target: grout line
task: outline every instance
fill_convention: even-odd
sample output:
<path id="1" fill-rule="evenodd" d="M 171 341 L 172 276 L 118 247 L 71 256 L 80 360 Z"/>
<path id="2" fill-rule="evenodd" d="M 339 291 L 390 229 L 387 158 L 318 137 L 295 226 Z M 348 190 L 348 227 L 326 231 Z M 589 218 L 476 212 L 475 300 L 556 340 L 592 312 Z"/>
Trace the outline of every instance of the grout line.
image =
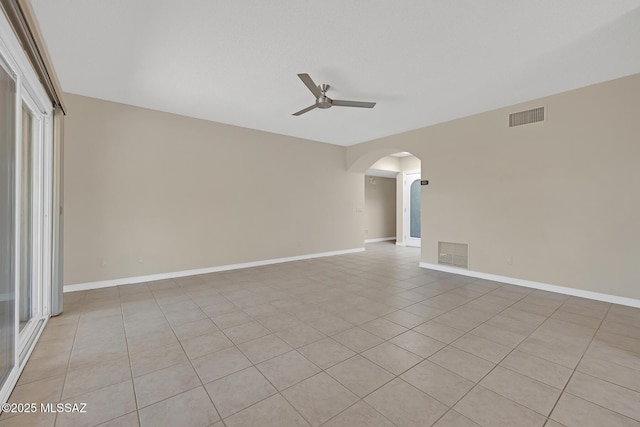
<path id="1" fill-rule="evenodd" d="M 412 369 L 424 361 L 429 359 L 421 356 L 408 350 L 403 348 L 404 347 L 396 346 L 399 348 L 417 356 L 420 357 L 421 361 L 413 365 L 412 365 L 402 372 L 400 374 L 396 375 L 395 373 L 389 372 L 389 373 L 394 376 L 388 381 L 373 390 L 365 396 L 361 398 L 360 397 L 356 395 L 359 399 L 358 401 L 354 402 L 354 404 L 349 406 L 339 413 L 337 414 L 333 417 L 331 418 L 334 418 L 341 413 L 345 411 L 350 407 L 356 404 L 361 401 L 362 401 L 366 404 L 368 404 L 364 400 L 366 397 L 374 393 L 389 383 L 397 379 L 406 383 L 411 387 L 414 388 L 420 392 L 426 394 L 431 398 L 441 403 L 448 408 L 443 415 L 443 416 L 453 407 L 449 407 L 446 403 L 440 401 L 427 393 L 417 388 L 413 385 L 409 383 L 408 383 L 401 378 L 399 377 L 405 373 Z M 374 348 L 387 342 L 393 345 L 396 345 L 390 341 L 395 338 L 397 338 L 396 337 L 405 333 L 410 330 L 413 330 L 413 328 L 407 328 L 392 321 L 393 320 L 386 319 L 383 317 L 394 312 L 402 310 L 403 309 L 398 309 L 396 310 L 391 312 L 377 317 L 371 321 L 378 319 L 384 319 L 404 328 L 407 329 L 407 330 L 388 339 L 385 339 L 375 334 L 372 335 L 379 337 L 377 338 L 383 339 L 383 342 L 376 345 L 370 348 Z M 388 370 L 377 363 L 369 359 L 361 354 L 371 349 L 368 349 L 364 351 L 356 354 L 348 359 L 344 360 L 348 360 L 357 356 L 363 357 L 366 360 L 374 364 L 384 370 L 388 372 Z M 462 305 L 464 305 L 491 292 L 503 286 L 499 287 L 491 290 L 473 299 Z M 334 378 L 325 370 L 322 371 L 325 372 L 333 379 L 339 383 L 353 394 L 355 395 L 355 393 L 354 393 L 345 386 L 338 380 Z M 437 294 L 438 295 L 442 295 L 464 286 L 468 285 L 469 283 L 466 284 L 458 287 L 457 287 L 451 290 L 445 291 L 441 293 Z M 376 410 L 376 412 L 383 416 L 385 419 L 389 419 L 388 418 Z M 331 368 L 331 367 L 343 362 L 345 361 L 342 361 L 335 364 L 328 368 L 327 369 Z M 516 300 L 512 305 L 517 303 L 517 302 L 521 300 Z M 448 346 L 448 344 L 444 343 L 442 343 L 446 346 L 442 348 L 444 348 Z M 448 311 L 450 311 L 459 307 L 455 307 Z M 361 325 L 355 325 L 352 327 L 358 327 Z M 505 310 L 510 307 L 510 306 L 502 310 L 501 312 Z M 418 285 L 420 286 L 416 286 L 416 287 L 423 286 L 425 285 Z M 526 297 L 526 295 L 521 298 L 521 299 Z M 454 373 L 455 375 L 459 376 L 458 374 Z M 380 303 L 379 301 L 375 301 L 375 302 Z M 423 322 L 419 324 L 422 324 L 426 322 Z M 371 332 L 364 330 L 367 332 L 371 333 Z M 424 300 L 429 299 L 428 297 Z M 441 341 L 435 340 L 439 342 Z M 376 409 L 372 407 L 374 410 Z M 418 324 L 416 327 L 419 326 Z M 432 296 L 433 297 L 437 295 Z M 438 350 L 439 351 L 443 349 Z M 428 282 L 431 283 L 433 282 Z M 447 313 L 442 313 L 445 314 Z M 428 321 L 430 320 L 425 320 Z M 369 322 L 364 322 L 367 323 Z"/>
<path id="2" fill-rule="evenodd" d="M 129 341 L 127 337 L 127 331 L 124 313 L 121 296 L 120 287 L 117 287 L 119 296 L 120 306 L 120 310 L 122 318 L 123 329 L 126 349 L 127 351 L 127 356 L 129 363 L 129 367 L 131 378 L 131 384 L 133 391 L 136 416 L 138 421 L 138 425 L 142 425 L 140 417 L 140 413 L 138 403 L 137 394 L 135 386 L 135 379 L 132 367 L 131 358 L 131 354 L 129 350 Z"/>
<path id="3" fill-rule="evenodd" d="M 207 355 L 216 353 L 216 352 L 225 350 L 229 348 L 235 348 L 248 360 L 251 365 L 247 367 L 231 373 L 207 383 L 208 384 L 228 377 L 251 367 L 257 370 L 268 383 L 272 386 L 276 393 L 266 397 L 252 404 L 247 407 L 240 410 L 226 417 L 226 419 L 236 414 L 257 404 L 267 399 L 276 395 L 280 395 L 284 400 L 288 402 L 297 413 L 305 420 L 307 419 L 289 402 L 281 392 L 299 383 L 294 384 L 286 388 L 281 391 L 267 378 L 264 375 L 258 368 L 242 351 L 224 332 L 222 329 L 218 328 L 218 329 L 233 345 L 224 349 L 219 350 L 211 353 L 207 353 L 206 355 L 200 356 L 201 357 L 207 356 Z M 187 358 L 191 364 L 191 365 L 199 379 L 203 387 L 214 407 L 216 411 L 221 422 L 225 425 L 222 415 L 213 401 L 213 400 L 206 389 L 205 385 L 197 371 L 193 365 L 190 357 L 187 354 Z M 223 295 L 224 294 L 220 294 L 220 296 L 230 303 L 234 305 L 237 309 L 241 311 L 250 317 L 253 321 L 257 321 L 261 325 L 266 328 L 264 325 L 247 313 L 245 311 Z M 281 355 L 281 354 L 260 362 L 261 363 L 270 360 Z M 299 382 L 301 382 L 316 375 L 321 372 L 319 372 L 309 377 L 304 379 Z M 292 348 L 292 349 L 282 354 L 285 354 L 291 351 L 298 351 Z M 232 326 L 232 327 L 244 325 L 249 322 L 246 322 L 239 325 Z M 182 342 L 176 336 L 176 337 L 182 347 Z M 171 327 L 171 324 L 167 318 L 167 321 Z M 220 315 L 229 314 L 227 313 L 221 313 Z M 270 331 L 274 336 L 275 332 Z M 303 354 L 297 353 L 299 354 L 304 358 Z M 206 317 L 210 320 L 213 320 L 209 317 Z M 182 349 L 184 350 L 186 355 L 186 350 Z M 188 296 L 192 299 L 190 295 Z M 258 337 L 258 339 L 263 337 Z M 216 323 L 212 321 L 214 324 Z M 175 330 L 174 333 L 175 336 Z"/>
<path id="4" fill-rule="evenodd" d="M 549 420 L 551 415 L 557 406 L 561 397 L 563 396 L 566 391 L 566 389 L 577 369 L 577 368 L 591 345 L 598 331 L 602 325 L 613 305 L 610 302 L 606 313 L 602 318 L 598 326 L 594 331 L 592 336 L 588 344 L 585 348 L 565 384 L 551 410 L 548 418 Z M 610 409 L 612 412 L 616 412 Z"/>
<path id="5" fill-rule="evenodd" d="M 473 328 L 454 340 L 446 346 L 439 350 L 434 355 L 443 350 L 449 347 L 453 347 L 453 348 L 471 355 L 482 359 L 483 360 L 487 360 L 481 357 L 468 352 L 462 349 L 452 346 L 452 343 L 456 341 L 460 338 L 470 333 L 478 327 L 486 323 L 490 320 L 499 315 L 505 311 L 511 308 L 518 303 L 534 292 L 535 291 L 531 291 L 520 298 L 516 300 L 511 304 L 492 316 L 488 319 Z M 456 405 L 468 395 L 468 394 L 479 386 L 481 381 L 486 377 L 507 357 L 518 347 L 516 346 L 508 353 L 496 363 L 491 361 L 487 361 L 495 365 L 484 375 L 477 381 L 475 381 L 475 384 L 465 393 L 452 405 L 449 407 L 452 411 Z M 506 284 L 492 290 L 487 293 L 472 300 L 462 305 L 463 306 L 475 300 L 491 293 L 505 286 L 511 286 Z M 544 322 L 541 323 L 541 324 L 522 340 L 520 342 L 518 345 L 521 343 L 534 333 Z M 523 405 L 521 405 L 504 396 L 502 396 L 513 402 L 518 405 L 522 406 L 525 408 L 535 412 L 529 408 Z M 443 366 L 440 367 L 448 370 L 454 374 L 460 376 L 462 376 L 454 372 Z M 445 412 L 436 422 L 436 423 L 443 417 L 447 414 Z M 474 381 L 468 379 L 468 378 L 462 377 L 472 382 Z M 451 311 L 450 309 L 449 311 L 443 314 L 443 315 Z"/>
<path id="6" fill-rule="evenodd" d="M 297 383 L 290 386 L 278 392 L 287 403 L 310 425 L 312 425 L 311 421 L 306 418 L 295 406 L 294 404 L 287 399 L 285 395 L 281 393 L 293 387 L 298 384 L 302 383 L 302 382 L 312 378 L 322 373 L 326 373 L 322 369 L 321 371 L 309 377 L 302 380 Z M 354 393 L 349 390 L 351 393 L 355 395 Z M 323 424 L 327 422 L 328 420 L 324 422 L 323 423 Z M 359 400 L 354 403 L 354 404 L 358 402 Z"/>
<path id="7" fill-rule="evenodd" d="M 168 323 L 175 338 L 185 354 L 188 362 L 199 381 L 202 388 L 205 393 L 209 399 L 217 415 L 219 420 L 223 420 L 222 419 L 220 412 L 211 398 L 202 380 L 191 359 L 188 355 L 181 341 L 177 336 L 173 327 L 166 314 L 152 290 L 152 294 L 167 323 Z M 194 387 L 193 389 L 190 389 L 169 397 L 166 399 L 172 398 L 181 394 L 187 391 L 193 390 L 198 387 Z M 169 279 L 177 285 L 181 290 L 184 294 L 184 291 L 180 287 L 177 281 L 173 279 Z M 195 302 L 191 296 L 187 294 L 190 301 Z M 156 402 L 148 406 L 150 406 L 159 402 Z"/>
<path id="8" fill-rule="evenodd" d="M 313 266 L 313 273 L 310 279 L 313 283 L 308 283 L 305 279 L 304 287 L 313 294 L 310 296 L 316 296 L 318 286 L 326 286 L 326 289 L 334 290 L 338 290 L 342 289 L 339 284 L 336 283 L 336 279 L 333 278 L 341 275 L 330 276 L 322 275 L 322 272 L 325 268 L 335 266 L 336 262 L 330 262 L 324 258 L 320 260 L 315 260 L 297 261 L 286 264 L 291 265 L 295 264 L 296 266 L 301 265 L 306 268 L 291 268 L 287 269 L 286 273 L 274 276 L 273 275 L 269 276 L 270 278 L 266 281 L 269 283 L 261 284 L 258 281 L 260 275 L 259 273 L 254 275 L 249 274 L 236 274 L 236 272 L 226 272 L 229 274 L 215 273 L 213 274 L 220 275 L 226 280 L 220 286 L 220 287 L 224 293 L 220 293 L 219 288 L 212 286 L 212 289 L 215 289 L 218 295 L 226 301 L 236 307 L 236 309 L 249 316 L 250 320 L 239 325 L 232 326 L 232 327 L 239 326 L 246 324 L 251 321 L 255 321 L 261 326 L 266 328 L 270 333 L 264 336 L 267 336 L 271 335 L 277 337 L 282 340 L 277 334 L 277 332 L 270 329 L 265 326 L 262 321 L 246 312 L 245 309 L 252 306 L 243 307 L 239 306 L 232 301 L 235 301 L 230 299 L 226 296 L 231 294 L 236 291 L 249 292 L 256 296 L 257 299 L 264 301 L 257 305 L 270 304 L 274 301 L 283 300 L 294 300 L 297 298 L 297 294 L 292 296 L 284 297 L 279 297 L 275 299 L 272 299 L 265 301 L 262 299 L 265 298 L 264 294 L 257 293 L 251 292 L 258 289 L 268 289 L 272 291 L 285 293 L 289 292 L 296 287 L 291 285 L 291 283 L 296 280 L 296 277 L 301 274 L 305 274 L 305 270 L 309 269 L 306 267 Z M 403 289 L 400 292 L 388 293 L 388 298 L 394 298 L 396 297 L 403 298 L 398 296 L 398 294 L 404 292 L 415 289 L 444 280 L 458 276 L 454 274 L 449 274 L 445 276 L 441 276 L 426 283 L 425 284 L 417 285 L 414 283 L 409 282 L 405 282 L 405 280 L 411 280 L 417 278 L 421 276 L 420 271 L 424 269 L 415 270 L 415 275 L 411 275 L 408 270 L 411 269 L 413 270 L 413 264 L 409 265 L 409 261 L 405 261 L 395 258 L 390 262 L 388 262 L 388 265 L 394 268 L 397 273 L 391 273 L 387 275 L 383 275 L 383 279 L 379 280 L 381 275 L 377 275 L 376 270 L 371 268 L 373 266 L 378 267 L 382 266 L 380 262 L 385 262 L 389 260 L 388 256 L 386 257 L 381 254 L 379 255 L 368 248 L 368 260 L 363 259 L 364 255 L 358 254 L 344 255 L 340 257 L 334 257 L 337 259 L 345 259 L 344 263 L 340 263 L 340 271 L 343 272 L 351 271 L 355 270 L 354 265 L 363 267 L 359 267 L 358 271 L 366 272 L 366 280 L 362 281 L 354 281 L 352 284 L 358 288 L 352 291 L 346 291 L 339 293 L 335 295 L 332 294 L 328 299 L 318 301 L 311 298 L 309 302 L 305 302 L 304 304 L 318 309 L 326 312 L 328 316 L 335 316 L 343 320 L 339 315 L 332 311 L 326 311 L 323 307 L 329 304 L 333 301 L 338 300 L 342 297 L 349 296 L 362 296 L 367 299 L 377 304 L 385 304 L 377 299 L 374 299 L 369 296 L 359 294 L 362 292 L 369 291 L 374 292 L 383 292 L 382 288 L 384 287 L 384 282 L 404 282 L 415 286 L 408 288 L 398 287 Z M 471 333 L 480 326 L 484 324 L 492 319 L 496 316 L 502 313 L 536 292 L 535 290 L 531 290 L 531 292 L 525 294 L 520 298 L 514 301 L 508 306 L 504 308 L 500 311 L 494 314 L 489 318 L 483 322 L 478 325 L 474 326 L 471 330 L 467 331 L 460 331 L 464 332 L 461 336 L 457 338 L 450 343 L 441 343 L 445 346 L 425 358 L 411 351 L 399 346 L 398 347 L 413 354 L 415 354 L 420 357 L 421 361 L 411 366 L 407 369 L 398 375 L 391 373 L 393 376 L 390 380 L 381 385 L 374 390 L 369 393 L 365 396 L 361 398 L 356 395 L 357 399 L 352 405 L 350 405 L 339 412 L 329 419 L 333 419 L 350 408 L 361 401 L 368 405 L 364 400 L 368 396 L 385 386 L 390 382 L 396 380 L 394 379 L 399 379 L 401 381 L 405 381 L 399 377 L 406 372 L 412 369 L 421 363 L 425 360 L 429 360 L 430 357 L 434 355 L 448 347 L 456 348 L 454 349 L 461 351 L 476 357 L 480 357 L 463 349 L 459 349 L 451 344 L 459 339 L 467 335 L 472 335 L 472 336 L 502 345 L 506 347 L 512 347 L 496 342 L 489 338 L 485 338 Z M 410 300 L 406 300 L 412 303 L 404 307 L 400 308 L 393 306 L 388 305 L 394 309 L 390 313 L 386 313 L 382 315 L 372 314 L 376 317 L 370 321 L 378 319 L 383 319 L 391 322 L 400 326 L 406 330 L 399 334 L 395 335 L 389 339 L 385 339 L 374 334 L 373 335 L 384 340 L 371 349 L 388 342 L 395 345 L 391 340 L 395 338 L 399 335 L 406 333 L 408 331 L 418 332 L 413 330 L 425 323 L 432 321 L 437 321 L 437 318 L 451 312 L 451 311 L 461 307 L 488 295 L 506 286 L 512 286 L 507 284 L 503 284 L 500 286 L 482 294 L 456 307 L 454 307 L 439 315 L 431 318 L 425 319 L 425 321 L 416 326 L 409 328 L 384 317 L 390 314 L 395 313 L 399 311 L 404 311 L 404 309 L 415 304 L 422 303 L 427 300 L 439 296 L 449 293 L 457 294 L 455 291 L 467 286 L 472 285 L 475 279 L 471 281 L 431 296 L 420 301 L 415 302 Z M 245 369 L 252 367 L 258 370 L 263 378 L 273 387 L 277 392 L 267 397 L 231 415 L 234 415 L 259 403 L 278 394 L 284 399 L 288 402 L 288 400 L 283 396 L 282 392 L 289 389 L 289 388 L 301 383 L 301 382 L 318 375 L 321 373 L 325 373 L 330 376 L 333 380 L 339 383 L 353 394 L 355 395 L 349 388 L 340 383 L 341 382 L 333 377 L 326 371 L 334 366 L 357 356 L 364 357 L 367 361 L 371 362 L 385 370 L 387 369 L 383 367 L 363 356 L 362 354 L 370 349 L 365 350 L 361 352 L 357 352 L 352 356 L 344 360 L 330 366 L 325 369 L 318 367 L 320 371 L 280 391 L 268 380 L 253 361 L 247 357 L 233 340 L 231 340 L 232 346 L 227 348 L 235 348 L 242 354 L 246 357 L 250 364 L 251 365 L 247 367 L 226 375 L 223 377 L 215 379 L 214 381 L 217 381 L 221 379 L 237 373 Z M 563 306 L 565 302 L 569 300 L 570 297 L 563 301 L 552 313 L 545 318 L 543 322 L 533 329 L 526 337 L 521 340 L 503 357 L 497 363 L 490 361 L 490 363 L 494 363 L 494 367 L 488 371 L 485 375 L 476 382 L 473 387 L 452 405 L 451 406 L 444 404 L 448 409 L 443 415 L 443 416 L 451 410 L 461 400 L 472 390 L 476 388 L 482 380 L 494 370 L 496 366 L 499 366 L 502 361 L 506 358 L 514 351 L 527 339 L 533 334 L 537 331 Z M 207 316 L 206 319 L 208 319 L 217 327 L 210 316 L 201 309 L 203 308 L 199 306 L 196 299 L 198 297 L 189 292 L 189 287 L 192 283 L 188 283 L 184 285 L 179 284 L 179 279 L 173 280 L 169 279 L 178 287 L 172 287 L 168 289 L 179 289 L 181 293 L 187 296 L 189 301 L 194 302 L 203 313 Z M 166 313 L 164 309 L 167 305 L 164 306 L 159 303 L 156 297 L 156 293 L 150 288 L 149 289 L 154 299 L 156 304 L 162 313 L 165 319 L 168 323 L 174 335 L 186 356 L 186 352 L 182 344 L 182 341 L 177 337 L 174 326 L 169 320 Z M 314 365 L 317 366 L 314 362 L 308 359 L 302 354 L 300 353 L 299 349 L 304 346 L 312 344 L 326 338 L 331 338 L 335 335 L 340 333 L 344 331 L 337 332 L 332 335 L 326 334 L 322 331 L 318 331 L 323 335 L 320 339 L 314 341 L 306 344 L 297 348 L 295 348 L 285 341 L 283 340 L 291 349 L 284 353 L 283 354 L 294 351 Z M 606 316 L 601 319 L 600 324 L 593 334 L 589 343 L 586 347 L 582 354 L 578 363 L 574 368 L 571 375 L 565 384 L 565 389 L 571 378 L 577 369 L 578 365 L 584 356 L 589 347 L 593 341 L 604 320 Z M 125 332 L 125 339 L 127 347 L 127 352 L 129 359 L 130 368 L 131 372 L 132 384 L 134 379 L 133 375 L 130 355 L 128 345 L 128 340 L 126 340 L 126 327 L 124 327 L 124 313 L 122 305 L 122 301 L 120 298 L 120 313 L 122 317 L 123 321 L 123 325 Z M 67 364 L 67 370 L 65 373 L 65 382 L 66 380 L 66 374 L 68 370 L 70 364 L 70 360 L 71 354 L 75 345 L 78 330 L 80 322 L 82 319 L 82 311 L 78 321 L 76 325 L 76 330 L 74 336 L 74 342 L 72 346 L 72 349 L 69 355 L 69 360 Z M 317 331 L 317 329 L 312 326 L 304 320 L 300 319 L 297 315 L 282 309 L 280 309 L 276 306 L 275 306 L 279 311 L 287 313 L 286 315 L 292 316 L 305 325 Z M 282 265 L 275 266 L 277 265 L 271 266 L 256 267 L 251 271 L 268 272 L 273 272 L 273 269 Z M 187 358 L 198 378 L 203 389 L 205 385 L 195 369 L 191 360 L 187 354 Z M 207 392 L 209 398 L 217 412 L 218 415 L 223 424 L 225 424 L 223 419 L 215 404 Z M 286 283 L 287 286 L 275 286 L 275 283 L 271 283 L 272 280 L 276 282 L 281 281 L 282 283 Z M 305 421 L 306 419 L 300 412 L 296 407 L 289 402 L 288 404 L 292 406 L 296 412 L 300 414 Z M 353 324 L 347 329 L 351 329 L 357 327 L 361 329 L 362 323 L 358 324 Z M 186 390 L 173 396 L 168 397 L 162 400 L 169 399 L 189 391 L 190 390 Z M 525 406 L 513 401 L 505 396 L 504 397 L 518 405 L 522 406 L 534 412 L 533 410 Z M 434 398 L 432 396 L 416 388 L 416 387 L 409 383 L 410 386 L 421 392 L 427 394 L 429 397 Z M 330 284 L 324 284 L 321 277 L 325 277 Z M 222 329 L 218 328 L 219 331 L 223 333 L 224 336 L 228 338 L 228 335 Z M 252 339 L 244 342 L 248 342 L 263 338 L 265 337 L 263 336 Z M 556 406 L 559 399 L 565 391 L 563 388 L 556 402 Z M 235 284 L 230 283 L 234 280 L 237 280 L 238 275 L 240 276 L 241 280 L 236 282 Z M 281 356 L 281 354 L 260 362 L 262 363 L 268 360 Z M 374 410 L 386 419 L 387 419 L 385 415 L 373 408 Z M 234 278 L 229 280 L 229 282 L 226 282 L 227 276 Z M 139 413 L 136 399 L 136 409 L 138 412 L 138 421 L 139 419 Z M 610 304 L 607 310 L 607 315 L 612 306 L 612 305 Z M 363 304 L 357 304 L 353 306 L 354 309 Z M 421 334 L 422 335 L 430 339 L 434 339 L 434 338 Z M 456 372 L 449 371 L 458 376 L 460 376 Z M 550 415 L 555 408 L 555 404 L 554 406 L 549 414 Z M 171 365 L 173 366 L 179 363 L 185 363 L 183 362 L 178 362 Z M 137 400 L 135 392 L 135 384 L 134 386 L 134 395 Z M 545 423 L 547 423 L 549 419 L 547 416 Z M 422 318 L 424 316 L 414 315 L 418 317 Z M 159 291 L 165 290 L 161 288 L 157 290 Z M 207 353 L 207 355 L 215 353 L 216 352 Z M 369 261 L 369 259 L 373 259 L 373 261 Z M 387 266 L 386 262 L 383 266 Z M 467 295 L 459 295 L 465 297 Z M 197 282 L 192 284 L 197 285 Z M 206 285 L 206 282 L 201 283 Z M 428 276 L 432 279 L 434 277 Z M 346 322 L 350 324 L 353 322 Z M 158 403 L 157 401 L 152 404 Z M 222 315 L 227 313 L 221 313 Z M 536 314 L 535 312 L 530 314 Z M 186 322 L 187 324 L 192 322 Z M 165 367 L 159 369 L 165 369 Z M 403 271 L 407 270 L 406 273 Z M 365 282 L 368 284 L 363 284 Z M 226 349 L 221 349 L 221 351 Z M 379 297 L 382 298 L 382 295 Z M 242 299 L 242 296 L 239 298 Z M 522 311 L 527 311 L 523 310 L 519 310 Z M 575 324 L 570 322 L 568 323 Z M 344 308 L 348 308 L 348 306 Z M 539 315 L 543 317 L 545 316 Z M 448 369 L 443 367 L 444 369 Z M 328 420 L 324 422 L 328 422 Z M 275 277 L 280 276 L 282 277 Z M 277 316 L 278 314 L 274 315 Z M 63 388 L 64 390 L 64 383 Z M 206 387 L 205 390 L 206 393 Z"/>
<path id="9" fill-rule="evenodd" d="M 64 390 L 66 384 L 67 376 L 69 372 L 71 357 L 75 349 L 78 332 L 79 326 L 82 319 L 84 313 L 81 308 L 79 313 L 78 320 L 75 326 L 73 341 L 71 348 L 69 352 L 69 357 L 67 362 L 67 366 L 65 370 L 63 382 L 59 397 L 59 402 L 62 402 L 62 398 Z M 58 422 L 58 417 L 59 413 L 56 414 L 54 421 L 54 427 Z M 84 304 L 86 300 L 86 294 L 84 294 L 82 303 Z"/>
<path id="10" fill-rule="evenodd" d="M 576 398 L 584 401 L 592 405 L 596 406 L 605 410 L 606 411 L 611 412 L 627 419 L 633 423 L 637 424 L 638 420 L 630 417 L 630 416 L 622 414 L 610 408 L 601 405 L 601 404 L 593 402 L 570 392 L 566 392 L 566 394 L 570 395 Z M 554 420 L 553 419 L 554 422 L 559 423 L 558 421 Z M 595 377 L 593 377 L 597 379 L 599 378 Z"/>
<path id="11" fill-rule="evenodd" d="M 487 376 L 505 359 L 514 351 L 516 350 L 518 346 L 538 330 L 547 320 L 551 319 L 554 314 L 559 311 L 564 304 L 572 298 L 569 295 L 551 314 L 547 316 L 545 320 L 541 323 L 529 334 L 523 339 L 514 347 L 513 347 L 509 353 L 508 353 L 496 363 L 494 367 L 484 375 L 481 379 L 477 381 L 475 385 L 466 393 L 453 405 L 452 404 L 451 409 L 461 400 L 469 393 L 478 386 L 481 386 L 480 382 Z M 518 300 L 514 301 L 514 303 L 497 313 L 489 319 L 470 330 L 460 337 L 453 341 L 444 348 L 439 350 L 438 352 L 444 350 L 447 347 L 451 346 L 452 343 L 456 341 L 460 338 L 468 334 L 471 334 L 471 332 L 480 326 L 484 324 L 496 316 L 510 308 L 514 305 L 536 292 L 534 290 L 528 293 Z M 574 372 L 576 369 L 594 338 L 597 332 L 602 324 L 613 304 L 609 303 L 609 306 L 607 310 L 607 314 L 604 315 L 602 319 L 599 326 L 595 329 L 592 337 L 590 342 L 585 348 L 578 362 L 574 368 Z M 543 416 L 547 418 L 546 424 L 557 403 L 564 392 L 564 388 L 559 395 L 557 400 L 553 407 L 549 413 L 549 415 L 545 416 L 544 414 L 539 414 Z M 514 401 L 509 398 L 498 393 L 495 393 L 519 405 L 536 413 L 540 413 L 532 409 L 518 403 Z M 489 294 L 494 291 L 503 287 L 504 286 L 512 286 L 508 284 L 504 284 L 504 285 L 497 288 L 474 299 L 474 300 L 482 297 Z M 476 357 L 480 357 L 482 360 L 487 360 L 481 357 L 468 352 L 462 349 L 458 349 L 457 347 L 453 346 L 455 348 L 461 351 L 463 351 Z M 565 389 L 573 375 L 573 372 L 570 377 L 565 384 Z M 569 322 L 564 322 L 580 326 L 585 326 Z M 541 382 L 534 378 L 530 378 L 538 382 Z M 488 340 L 494 342 L 496 342 L 487 338 L 483 339 Z M 473 300 L 463 304 L 465 305 L 473 301 Z M 452 371 L 451 371 L 449 371 L 457 375 L 460 375 Z M 529 378 L 529 376 L 515 372 L 525 376 Z M 504 344 L 496 343 L 502 345 L 506 347 Z M 449 312 L 441 314 L 443 315 Z M 488 362 L 495 363 L 491 361 L 490 361 Z M 536 314 L 535 312 L 531 314 Z M 527 311 L 523 310 L 519 310 L 522 311 Z M 621 415 L 625 416 L 622 413 Z M 454 290 L 456 289 L 458 288 L 454 288 Z M 435 319 L 430 320 L 436 320 Z M 480 337 L 478 338 L 484 338 Z M 575 297 L 578 298 L 580 297 Z M 557 319 L 560 320 L 562 319 Z M 444 325 L 447 326 L 449 325 Z M 545 360 L 547 359 L 542 359 Z M 551 362 L 554 363 L 556 362 Z M 564 365 L 559 365 L 562 366 Z"/>

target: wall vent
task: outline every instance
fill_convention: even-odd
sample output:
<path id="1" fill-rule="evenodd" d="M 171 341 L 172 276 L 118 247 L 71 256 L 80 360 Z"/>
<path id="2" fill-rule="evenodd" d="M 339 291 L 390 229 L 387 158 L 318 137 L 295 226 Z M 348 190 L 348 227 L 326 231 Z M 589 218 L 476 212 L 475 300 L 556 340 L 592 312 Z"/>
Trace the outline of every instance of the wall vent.
<path id="1" fill-rule="evenodd" d="M 537 122 L 544 121 L 545 117 L 545 107 L 539 107 L 534 109 L 529 110 L 515 113 L 511 113 L 509 116 L 509 127 L 513 127 Z"/>
<path id="2" fill-rule="evenodd" d="M 438 263 L 440 264 L 453 266 L 468 269 L 468 244 L 445 242 L 438 242 Z"/>

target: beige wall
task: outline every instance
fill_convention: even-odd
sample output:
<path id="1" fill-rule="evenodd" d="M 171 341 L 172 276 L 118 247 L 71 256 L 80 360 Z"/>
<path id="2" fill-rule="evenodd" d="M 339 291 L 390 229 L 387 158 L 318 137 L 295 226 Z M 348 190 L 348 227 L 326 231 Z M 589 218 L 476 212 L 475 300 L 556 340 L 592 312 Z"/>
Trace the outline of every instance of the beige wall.
<path id="1" fill-rule="evenodd" d="M 430 182 L 423 192 L 422 227 L 422 261 L 437 264 L 437 241 L 469 242 L 469 266 L 471 270 L 632 298 L 640 298 L 640 192 L 638 188 L 640 179 L 640 74 L 627 77 L 513 106 L 353 146 L 347 149 L 348 170 L 364 170 L 382 155 L 400 151 L 410 151 L 422 160 L 422 176 Z M 508 113 L 545 105 L 548 119 L 544 122 L 508 129 Z"/>
<path id="2" fill-rule="evenodd" d="M 371 239 L 395 237 L 396 227 L 396 179 L 380 177 L 365 176 L 364 194 L 365 202 L 365 239 Z"/>
<path id="3" fill-rule="evenodd" d="M 362 247 L 364 224 L 364 182 L 362 173 L 345 172 L 345 148 L 200 120 L 95 99 L 66 94 L 68 114 L 65 124 L 65 266 L 65 285 L 170 272 Z"/>

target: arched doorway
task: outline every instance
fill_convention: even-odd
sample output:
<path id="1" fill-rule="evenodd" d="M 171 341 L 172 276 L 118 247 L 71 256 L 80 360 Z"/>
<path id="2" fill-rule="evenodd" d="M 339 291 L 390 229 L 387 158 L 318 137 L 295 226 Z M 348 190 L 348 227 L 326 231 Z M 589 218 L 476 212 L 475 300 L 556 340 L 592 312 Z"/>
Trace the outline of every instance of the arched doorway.
<path id="1" fill-rule="evenodd" d="M 420 189 L 421 160 L 411 153 L 394 149 L 386 149 L 367 154 L 353 163 L 351 171 L 364 173 L 365 185 L 365 223 L 364 236 L 365 244 L 383 240 L 395 240 L 396 245 L 403 246 L 421 247 L 421 210 Z M 389 220 L 389 212 L 393 213 L 395 225 L 390 232 L 387 221 L 387 235 L 380 236 L 371 231 L 380 229 L 377 225 L 382 220 Z M 393 190 L 393 196 L 390 201 L 390 186 Z"/>

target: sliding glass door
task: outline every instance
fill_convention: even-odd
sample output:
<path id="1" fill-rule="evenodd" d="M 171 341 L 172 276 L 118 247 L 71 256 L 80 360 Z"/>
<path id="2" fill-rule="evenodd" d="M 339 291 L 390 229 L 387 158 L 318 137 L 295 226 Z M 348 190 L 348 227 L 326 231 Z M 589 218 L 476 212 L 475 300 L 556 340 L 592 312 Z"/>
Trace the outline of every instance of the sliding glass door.
<path id="1" fill-rule="evenodd" d="M 0 57 L 0 385 L 4 384 L 15 363 L 15 274 L 14 270 L 15 252 L 14 237 L 15 233 L 14 220 L 15 198 L 14 190 L 15 186 L 15 167 L 14 162 L 15 130 L 16 80 Z"/>
<path id="2" fill-rule="evenodd" d="M 20 198 L 21 203 L 20 216 L 20 239 L 21 245 L 19 283 L 20 288 L 19 297 L 19 327 L 20 333 L 32 317 L 33 279 L 33 258 L 32 254 L 33 248 L 33 198 L 34 194 L 33 187 L 33 133 L 34 118 L 27 106 L 23 104 L 22 111 L 21 161 Z"/>
<path id="3" fill-rule="evenodd" d="M 48 318 L 51 294 L 52 272 L 52 229 L 53 207 L 52 196 L 53 176 L 52 121 L 53 106 L 37 78 L 17 39 L 11 37 L 5 30 L 10 28 L 0 10 L 0 403 L 4 403 L 24 366 Z"/>

